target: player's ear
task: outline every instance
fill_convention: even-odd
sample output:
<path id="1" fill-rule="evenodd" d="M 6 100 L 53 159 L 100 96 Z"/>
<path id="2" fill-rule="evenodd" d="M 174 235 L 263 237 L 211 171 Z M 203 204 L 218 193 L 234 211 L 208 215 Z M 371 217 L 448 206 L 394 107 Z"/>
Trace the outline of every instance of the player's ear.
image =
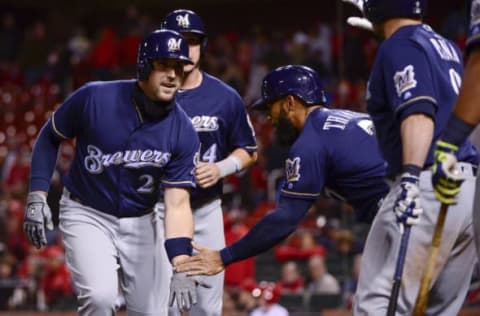
<path id="1" fill-rule="evenodd" d="M 295 102 L 296 101 L 294 97 L 292 95 L 288 95 L 285 99 L 285 101 L 283 104 L 285 113 L 286 112 L 290 112 L 294 110 L 296 105 Z"/>

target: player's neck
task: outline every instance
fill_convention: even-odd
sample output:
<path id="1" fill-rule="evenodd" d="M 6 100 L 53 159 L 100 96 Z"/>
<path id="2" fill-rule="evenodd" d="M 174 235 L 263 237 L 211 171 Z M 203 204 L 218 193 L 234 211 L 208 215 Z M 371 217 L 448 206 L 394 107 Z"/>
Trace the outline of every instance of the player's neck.
<path id="1" fill-rule="evenodd" d="M 195 67 L 190 73 L 186 74 L 186 76 L 183 84 L 181 88 L 181 89 L 185 90 L 197 88 L 201 83 L 203 78 L 203 74 L 202 73 L 198 67 Z"/>
<path id="2" fill-rule="evenodd" d="M 412 25 L 417 25 L 423 23 L 419 20 L 417 20 L 406 18 L 395 18 L 386 21 L 383 26 L 384 31 L 385 39 L 387 39 L 391 36 L 399 29 L 405 26 Z"/>
<path id="3" fill-rule="evenodd" d="M 311 106 L 309 107 L 305 107 L 301 108 L 296 117 L 292 123 L 295 127 L 297 130 L 301 131 L 305 125 L 305 123 L 307 119 L 311 112 L 317 109 L 321 108 L 321 106 Z"/>

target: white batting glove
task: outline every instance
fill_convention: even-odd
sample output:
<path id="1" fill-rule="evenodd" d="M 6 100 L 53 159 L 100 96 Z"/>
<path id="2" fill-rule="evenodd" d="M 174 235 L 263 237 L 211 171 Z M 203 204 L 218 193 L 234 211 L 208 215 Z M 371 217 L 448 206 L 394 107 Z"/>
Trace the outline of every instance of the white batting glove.
<path id="1" fill-rule="evenodd" d="M 405 225 L 414 225 L 419 223 L 421 214 L 423 213 L 423 209 L 420 204 L 420 197 L 419 180 L 418 176 L 406 172 L 402 174 L 401 181 L 397 190 L 397 198 L 393 210 L 396 216 L 398 224 L 400 225 L 400 231 L 403 235 Z"/>
<path id="2" fill-rule="evenodd" d="M 369 31 L 373 31 L 373 24 L 367 19 L 363 17 L 358 17 L 354 16 L 356 17 L 348 17 L 347 19 L 347 23 L 352 26 L 356 27 Z M 365 14 L 363 9 L 364 5 L 364 1 L 362 0 L 342 0 L 343 2 L 352 4 L 353 5 L 363 14 L 361 15 Z"/>
<path id="3" fill-rule="evenodd" d="M 350 25 L 354 27 L 356 27 L 369 31 L 373 31 L 373 25 L 368 19 L 361 17 L 350 17 L 348 18 L 347 19 L 347 23 Z"/>
<path id="4" fill-rule="evenodd" d="M 45 227 L 49 230 L 53 230 L 52 214 L 46 200 L 46 195 L 38 192 L 29 192 L 27 199 L 27 204 L 24 219 L 24 231 L 29 242 L 39 249 L 47 244 L 47 241 L 45 231 Z"/>

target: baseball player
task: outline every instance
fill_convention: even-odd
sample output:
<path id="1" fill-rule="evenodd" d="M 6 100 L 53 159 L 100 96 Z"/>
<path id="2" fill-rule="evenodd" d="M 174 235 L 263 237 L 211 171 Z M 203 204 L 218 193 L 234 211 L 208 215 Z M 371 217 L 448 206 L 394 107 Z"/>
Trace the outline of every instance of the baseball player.
<path id="1" fill-rule="evenodd" d="M 376 212 L 379 202 L 389 190 L 384 178 L 386 166 L 380 154 L 375 136 L 372 122 L 368 115 L 345 110 L 334 110 L 327 107 L 322 83 L 317 73 L 308 67 L 296 65 L 290 65 L 275 69 L 262 80 L 262 98 L 254 104 L 254 109 L 265 111 L 269 116 L 272 123 L 278 130 L 292 125 L 299 135 L 289 151 L 288 157 L 285 162 L 285 180 L 277 202 L 277 208 L 263 218 L 240 240 L 219 251 L 213 250 L 197 245 L 198 254 L 175 266 L 176 270 L 194 275 L 219 273 L 228 264 L 254 256 L 276 245 L 293 232 L 314 202 L 324 193 L 346 201 L 354 207 L 358 219 L 370 221 Z"/>
<path id="2" fill-rule="evenodd" d="M 441 138 L 437 141 L 434 154 L 435 159 L 432 178 L 435 194 L 438 200 L 445 204 L 452 204 L 456 203 L 456 195 L 459 193 L 462 182 L 461 176 L 451 171 L 458 169 L 456 155 L 461 144 L 464 143 L 468 136 L 480 121 L 480 108 L 478 105 L 480 98 L 480 89 L 478 75 L 480 72 L 480 52 L 479 48 L 480 38 L 480 0 L 472 0 L 470 3 L 470 21 L 469 36 L 467 40 L 466 52 L 468 60 L 463 77 L 463 81 L 454 112 L 449 121 Z M 476 182 L 475 207 L 473 214 L 475 237 L 478 258 L 480 258 L 480 192 L 478 192 L 480 185 Z"/>
<path id="3" fill-rule="evenodd" d="M 42 129 L 36 141 L 33 153 L 31 179 L 24 225 L 25 232 L 30 242 L 38 248 L 46 244 L 44 225 L 52 229 L 51 215 L 46 198 L 60 143 L 66 139 L 76 138 L 76 152 L 69 171 L 64 180 L 65 188 L 60 203 L 60 228 L 63 234 L 67 261 L 77 293 L 80 315 L 112 316 L 119 283 L 124 293 L 128 315 L 166 315 L 168 307 L 169 280 L 172 269 L 164 269 L 164 262 L 174 262 L 190 255 L 193 221 L 189 200 L 189 189 L 194 187 L 194 163 L 199 147 L 198 137 L 188 117 L 173 99 L 183 80 L 183 65 L 193 63 L 188 56 L 188 44 L 177 31 L 161 30 L 149 34 L 142 42 L 138 53 L 137 80 L 128 80 L 88 83 L 69 96 Z M 183 274 L 174 274 L 172 278 L 172 297 L 187 295 L 181 307 L 186 308 L 195 301 L 195 281 Z M 164 188 L 165 229 L 152 210 L 158 198 L 160 185 Z M 162 249 L 165 240 L 166 252 Z"/>
<path id="4" fill-rule="evenodd" d="M 254 132 L 243 102 L 238 93 L 231 87 L 200 69 L 200 61 L 206 47 L 207 39 L 204 25 L 200 17 L 192 11 L 180 9 L 167 14 L 162 23 L 162 27 L 180 32 L 185 38 L 189 45 L 189 55 L 194 64 L 185 65 L 184 69 L 186 76 L 182 86 L 176 97 L 177 101 L 190 118 L 198 134 L 201 143 L 200 162 L 195 171 L 197 187 L 191 194 L 191 203 L 194 216 L 194 241 L 218 249 L 225 246 L 222 209 L 220 197 L 222 193 L 223 178 L 246 168 L 255 162 L 257 145 Z M 218 275 L 209 277 L 206 281 L 212 288 L 197 288 L 198 294 L 198 304 L 193 307 L 189 314 L 196 316 L 210 315 L 212 316 L 221 315 L 224 277 L 223 273 Z M 165 269 L 169 269 L 168 262 L 165 262 Z M 172 310 L 171 314 L 175 315 L 179 312 Z"/>
<path id="5" fill-rule="evenodd" d="M 367 109 L 374 122 L 381 151 L 388 163 L 387 176 L 392 179 L 392 185 L 373 223 L 366 241 L 353 311 L 354 315 L 386 315 L 403 225 L 413 224 L 406 216 L 413 218 L 416 225 L 412 227 L 404 268 L 396 315 L 410 315 L 418 292 L 440 206 L 433 193 L 430 168 L 434 161 L 432 144 L 445 128 L 458 94 L 463 69 L 461 53 L 457 46 L 438 34 L 421 21 L 426 5 L 426 0 L 368 0 L 363 3 L 365 17 L 371 24 L 375 33 L 385 39 L 379 48 L 369 80 L 367 95 Z M 462 163 L 459 171 L 464 180 L 458 204 L 452 206 L 445 224 L 426 311 L 426 315 L 456 315 L 465 299 L 475 261 L 472 226 L 472 207 L 475 184 L 474 167 L 478 161 L 477 152 L 471 143 L 465 142 L 459 145 L 457 157 Z M 422 215 L 416 213 L 423 209 Z"/>

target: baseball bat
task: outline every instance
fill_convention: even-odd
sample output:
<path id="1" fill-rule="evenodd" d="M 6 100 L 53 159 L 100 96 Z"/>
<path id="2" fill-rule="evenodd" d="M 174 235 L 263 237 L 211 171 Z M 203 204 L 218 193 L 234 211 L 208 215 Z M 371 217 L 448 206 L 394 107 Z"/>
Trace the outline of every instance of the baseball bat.
<path id="1" fill-rule="evenodd" d="M 442 233 L 448 209 L 448 205 L 442 203 L 433 235 L 432 239 L 432 243 L 428 259 L 427 264 L 423 273 L 419 291 L 414 308 L 412 316 L 423 316 L 425 312 L 428 301 L 428 297 L 430 284 L 433 276 L 436 260 L 438 253 L 441 241 Z"/>
<path id="2" fill-rule="evenodd" d="M 396 309 L 403 271 L 406 255 L 409 239 L 411 227 L 410 225 L 406 225 L 403 233 L 400 245 L 399 252 L 396 264 L 396 267 L 394 275 L 393 284 L 388 306 L 387 316 L 394 316 Z"/>

